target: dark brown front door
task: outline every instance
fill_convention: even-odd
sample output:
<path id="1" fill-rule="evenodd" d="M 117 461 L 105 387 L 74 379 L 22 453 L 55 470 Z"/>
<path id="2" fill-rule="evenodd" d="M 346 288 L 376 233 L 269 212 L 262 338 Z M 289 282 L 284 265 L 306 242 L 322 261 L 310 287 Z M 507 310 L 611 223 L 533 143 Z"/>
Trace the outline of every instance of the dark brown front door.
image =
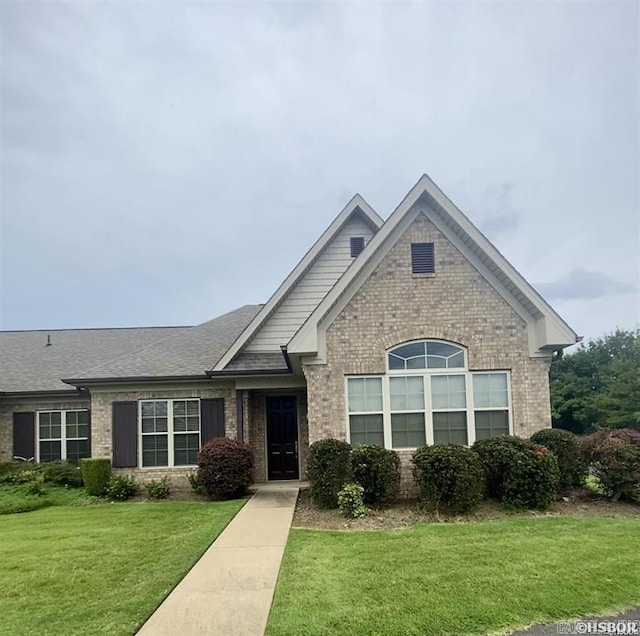
<path id="1" fill-rule="evenodd" d="M 298 459 L 298 436 L 297 413 L 297 401 L 295 396 L 268 396 L 266 400 L 267 457 L 268 467 L 268 480 L 294 480 L 299 478 Z"/>

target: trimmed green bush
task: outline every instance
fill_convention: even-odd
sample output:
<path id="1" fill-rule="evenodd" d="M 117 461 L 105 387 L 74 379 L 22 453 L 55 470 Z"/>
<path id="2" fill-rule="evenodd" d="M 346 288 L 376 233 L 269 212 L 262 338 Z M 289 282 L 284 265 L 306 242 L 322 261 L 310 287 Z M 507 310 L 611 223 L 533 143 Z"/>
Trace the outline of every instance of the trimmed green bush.
<path id="1" fill-rule="evenodd" d="M 557 458 L 548 448 L 514 436 L 502 436 L 478 441 L 471 447 L 478 455 L 486 476 L 487 493 L 490 497 L 501 501 L 509 507 L 518 508 L 545 509 L 550 504 L 559 484 L 559 472 Z"/>
<path id="2" fill-rule="evenodd" d="M 254 462 L 254 456 L 251 448 L 248 444 L 235 440 L 220 437 L 212 440 L 205 444 L 198 454 L 198 463 L 197 482 L 204 488 L 208 495 L 215 498 L 228 499 L 238 498 L 244 495 L 252 481 L 252 474 Z"/>
<path id="3" fill-rule="evenodd" d="M 112 500 L 125 501 L 132 498 L 137 493 L 137 486 L 132 476 L 119 474 L 111 477 L 106 488 L 106 496 Z"/>
<path id="4" fill-rule="evenodd" d="M 315 442 L 310 446 L 307 457 L 307 473 L 310 483 L 310 494 L 314 503 L 321 508 L 338 508 L 338 493 L 346 483 L 350 481 L 351 465 L 351 446 L 345 441 L 329 438 Z"/>
<path id="5" fill-rule="evenodd" d="M 39 465 L 39 470 L 43 473 L 45 481 L 59 485 L 79 488 L 83 486 L 82 475 L 79 466 L 70 463 L 66 461 L 58 460 L 60 461 L 45 462 Z"/>
<path id="6" fill-rule="evenodd" d="M 574 434 L 562 429 L 544 429 L 533 434 L 530 439 L 534 443 L 545 446 L 556 455 L 560 477 L 558 486 L 559 492 L 566 492 L 572 488 L 583 484 L 587 473 L 587 466 L 581 451 L 580 444 Z"/>
<path id="7" fill-rule="evenodd" d="M 111 463 L 109 459 L 95 458 L 84 458 L 79 461 L 82 478 L 86 492 L 90 495 L 95 496 L 104 496 L 111 477 Z"/>
<path id="8" fill-rule="evenodd" d="M 206 494 L 206 490 L 199 482 L 196 473 L 191 472 L 187 474 L 187 478 L 190 486 L 193 492 L 199 495 L 203 495 Z"/>
<path id="9" fill-rule="evenodd" d="M 592 472 L 597 478 L 604 494 L 615 502 L 620 499 L 635 502 L 640 502 L 640 432 L 630 429 L 617 429 L 611 430 L 603 429 L 582 440 L 582 452 L 585 459 L 589 464 Z"/>
<path id="10" fill-rule="evenodd" d="M 505 435 L 476 441 L 471 448 L 478 456 L 485 473 L 486 493 L 488 497 L 498 500 L 502 500 L 504 495 L 504 488 L 505 476 L 514 459 L 514 454 L 518 452 L 525 452 L 528 447 L 527 441 L 518 437 Z"/>
<path id="11" fill-rule="evenodd" d="M 423 446 L 415 451 L 412 458 L 415 479 L 418 485 L 421 498 L 428 508 L 437 512 L 441 510 L 458 513 L 466 513 L 474 510 L 482 499 L 484 478 L 482 466 L 476 453 L 467 447 L 455 444 Z"/>
<path id="12" fill-rule="evenodd" d="M 363 518 L 368 514 L 368 510 L 364 504 L 363 499 L 364 488 L 358 484 L 354 483 L 348 483 L 338 492 L 338 508 L 343 516 L 354 519 L 359 518 Z"/>
<path id="13" fill-rule="evenodd" d="M 351 461 L 353 480 L 364 489 L 363 499 L 365 504 L 377 507 L 383 507 L 393 502 L 398 492 L 400 481 L 400 460 L 397 452 L 377 445 L 360 445 L 351 452 Z"/>
<path id="14" fill-rule="evenodd" d="M 170 490 L 167 477 L 166 476 L 161 479 L 157 480 L 151 480 L 145 484 L 145 487 L 149 496 L 154 499 L 165 499 L 168 497 Z"/>

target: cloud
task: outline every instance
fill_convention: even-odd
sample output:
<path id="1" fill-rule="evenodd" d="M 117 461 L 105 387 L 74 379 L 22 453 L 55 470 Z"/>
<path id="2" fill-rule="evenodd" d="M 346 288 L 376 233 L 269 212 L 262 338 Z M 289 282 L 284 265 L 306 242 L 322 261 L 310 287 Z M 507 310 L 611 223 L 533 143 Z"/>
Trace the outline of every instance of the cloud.
<path id="1" fill-rule="evenodd" d="M 516 230 L 520 225 L 520 213 L 515 209 L 511 199 L 511 193 L 515 190 L 515 186 L 511 181 L 506 181 L 495 186 L 489 187 L 485 192 L 483 207 L 485 208 L 484 215 L 479 222 L 480 229 L 488 236 L 493 237 L 501 233 L 511 232 Z"/>
<path id="2" fill-rule="evenodd" d="M 534 287 L 548 300 L 596 299 L 619 294 L 638 292 L 638 285 L 631 283 L 617 281 L 604 272 L 592 271 L 581 269 L 574 269 L 565 277 L 552 282 L 540 283 Z"/>

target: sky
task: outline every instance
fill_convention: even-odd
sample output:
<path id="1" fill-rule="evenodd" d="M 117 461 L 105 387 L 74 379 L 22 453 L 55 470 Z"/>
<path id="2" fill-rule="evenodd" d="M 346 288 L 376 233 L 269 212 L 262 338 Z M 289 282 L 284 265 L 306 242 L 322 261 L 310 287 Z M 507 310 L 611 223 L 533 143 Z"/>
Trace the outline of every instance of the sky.
<path id="1" fill-rule="evenodd" d="M 424 172 L 432 179 L 580 335 L 590 339 L 619 328 L 634 329 L 640 319 L 640 19 L 638 2 L 381 2 L 377 3 L 37 2 L 0 1 L 0 330 L 198 324 L 244 304 L 265 302 L 356 191 L 385 219 Z"/>

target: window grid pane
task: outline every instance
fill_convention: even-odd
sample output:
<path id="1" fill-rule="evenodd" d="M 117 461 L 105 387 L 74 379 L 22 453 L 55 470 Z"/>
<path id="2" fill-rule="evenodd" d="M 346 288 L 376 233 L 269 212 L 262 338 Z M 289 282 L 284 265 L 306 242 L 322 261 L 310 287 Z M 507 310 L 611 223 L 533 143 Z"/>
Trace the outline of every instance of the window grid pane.
<path id="1" fill-rule="evenodd" d="M 348 378 L 348 396 L 349 410 L 351 413 L 358 412 L 376 412 L 382 411 L 382 378 L 377 377 L 373 378 Z"/>
<path id="2" fill-rule="evenodd" d="M 82 440 L 69 440 L 66 444 L 66 459 L 71 463 L 77 464 L 81 458 L 88 458 L 90 455 L 89 443 L 87 439 Z"/>
<path id="3" fill-rule="evenodd" d="M 178 434 L 174 435 L 174 466 L 185 465 L 193 465 L 197 464 L 197 456 L 200 446 L 198 433 L 189 433 L 185 434 Z"/>
<path id="4" fill-rule="evenodd" d="M 508 391 L 507 374 L 503 372 L 499 373 L 488 373 L 474 374 L 473 380 L 474 390 L 474 404 L 476 408 L 506 408 L 508 405 Z"/>
<path id="5" fill-rule="evenodd" d="M 390 407 L 392 412 L 404 410 L 414 411 L 419 410 L 424 410 L 424 379 L 422 375 L 417 376 L 401 377 L 393 377 L 389 379 L 390 391 Z"/>
<path id="6" fill-rule="evenodd" d="M 425 426 L 425 418 L 424 413 L 405 413 L 401 414 L 391 414 L 392 448 L 416 448 L 426 443 Z"/>
<path id="7" fill-rule="evenodd" d="M 475 411 L 475 426 L 476 440 L 480 440 L 507 434 L 509 433 L 509 422 L 508 411 L 504 410 L 498 410 L 494 411 Z"/>
<path id="8" fill-rule="evenodd" d="M 61 449 L 62 449 L 61 441 L 41 441 L 39 446 L 40 454 L 39 458 L 40 462 L 45 462 L 58 460 L 62 459 Z"/>
<path id="9" fill-rule="evenodd" d="M 466 400 L 465 377 L 461 375 L 440 375 L 431 377 L 432 408 L 437 410 L 454 409 L 466 409 Z"/>
<path id="10" fill-rule="evenodd" d="M 155 466 L 168 466 L 168 435 L 144 435 L 142 438 L 142 467 Z"/>
<path id="11" fill-rule="evenodd" d="M 379 445 L 384 446 L 383 419 L 382 413 L 373 415 L 350 415 L 350 442 L 353 447 L 363 444 Z"/>
<path id="12" fill-rule="evenodd" d="M 442 412 L 433 414 L 434 444 L 442 444 L 455 443 L 457 444 L 468 445 L 467 427 L 466 412 Z"/>

